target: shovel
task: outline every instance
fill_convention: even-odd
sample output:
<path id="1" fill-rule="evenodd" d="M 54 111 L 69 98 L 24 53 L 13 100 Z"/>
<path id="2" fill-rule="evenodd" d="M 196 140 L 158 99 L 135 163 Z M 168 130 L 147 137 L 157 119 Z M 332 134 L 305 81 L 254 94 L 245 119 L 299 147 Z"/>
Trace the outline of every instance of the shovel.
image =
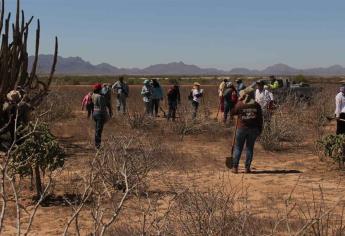
<path id="1" fill-rule="evenodd" d="M 233 156 L 234 148 L 236 141 L 236 137 L 239 120 L 237 116 L 236 121 L 235 129 L 234 133 L 232 143 L 231 153 L 229 157 L 226 157 L 226 161 L 225 162 L 226 166 L 230 169 L 232 169 L 233 165 Z"/>

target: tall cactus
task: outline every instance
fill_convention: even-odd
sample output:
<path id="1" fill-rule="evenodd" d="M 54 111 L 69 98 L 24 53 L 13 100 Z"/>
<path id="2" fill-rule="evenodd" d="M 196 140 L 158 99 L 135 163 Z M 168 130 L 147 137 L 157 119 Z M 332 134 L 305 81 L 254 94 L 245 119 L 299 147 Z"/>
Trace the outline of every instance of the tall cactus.
<path id="1" fill-rule="evenodd" d="M 39 79 L 36 73 L 37 71 L 39 50 L 40 38 L 40 22 L 38 19 L 37 22 L 35 52 L 33 64 L 30 73 L 28 70 L 29 66 L 27 49 L 28 43 L 29 27 L 33 20 L 33 16 L 26 22 L 24 11 L 20 9 L 20 0 L 17 0 L 16 14 L 14 23 L 10 24 L 11 12 L 5 18 L 5 1 L 1 0 L 0 27 L 1 42 L 0 55 L 0 107 L 5 102 L 6 95 L 9 91 L 17 89 L 19 86 L 26 91 L 30 98 L 30 102 L 32 106 L 36 106 L 41 102 L 43 97 L 47 94 L 56 68 L 58 49 L 58 41 L 56 36 L 55 41 L 55 49 L 53 62 L 50 74 L 47 80 L 43 81 Z M 12 26 L 12 40 L 10 37 L 10 25 Z"/>

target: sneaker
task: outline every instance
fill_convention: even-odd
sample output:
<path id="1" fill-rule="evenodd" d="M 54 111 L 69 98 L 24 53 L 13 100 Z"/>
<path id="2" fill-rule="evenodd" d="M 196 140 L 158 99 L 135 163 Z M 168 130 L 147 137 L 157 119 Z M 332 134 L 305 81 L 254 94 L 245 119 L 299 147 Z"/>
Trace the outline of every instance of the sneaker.
<path id="1" fill-rule="evenodd" d="M 237 174 L 238 174 L 238 167 L 233 167 L 232 169 L 232 173 Z"/>

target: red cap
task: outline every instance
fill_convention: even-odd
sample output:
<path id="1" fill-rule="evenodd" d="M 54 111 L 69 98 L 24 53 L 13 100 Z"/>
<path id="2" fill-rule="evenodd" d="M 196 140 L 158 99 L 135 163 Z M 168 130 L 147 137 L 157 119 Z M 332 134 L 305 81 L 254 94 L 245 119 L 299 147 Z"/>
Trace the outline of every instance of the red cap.
<path id="1" fill-rule="evenodd" d="M 102 89 L 102 85 L 99 83 L 97 83 L 93 85 L 93 89 L 95 90 L 99 90 Z"/>

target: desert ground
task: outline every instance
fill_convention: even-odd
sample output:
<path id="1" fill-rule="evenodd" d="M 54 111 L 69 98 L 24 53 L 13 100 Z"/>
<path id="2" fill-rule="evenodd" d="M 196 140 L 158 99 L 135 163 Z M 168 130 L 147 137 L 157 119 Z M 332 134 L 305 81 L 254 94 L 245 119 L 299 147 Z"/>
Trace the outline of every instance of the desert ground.
<path id="1" fill-rule="evenodd" d="M 156 163 L 145 176 L 145 181 L 126 197 L 122 207 L 115 219 L 106 230 L 105 235 L 273 235 L 344 235 L 344 229 L 342 224 L 345 189 L 344 174 L 333 161 L 326 159 L 321 161 L 315 143 L 320 136 L 335 132 L 335 122 L 314 123 L 321 114 L 315 107 L 321 107 L 320 99 L 328 110 L 332 110 L 333 98 L 337 91 L 336 86 L 324 88 L 321 95 L 315 95 L 316 101 L 309 104 L 295 104 L 288 102 L 276 111 L 277 123 L 287 125 L 278 132 L 285 132 L 288 136 L 276 142 L 272 142 L 263 147 L 272 137 L 268 136 L 256 143 L 252 174 L 244 174 L 242 154 L 239 174 L 235 175 L 225 166 L 225 159 L 230 153 L 234 124 L 233 120 L 225 125 L 221 122 L 221 115 L 216 119 L 218 104 L 216 86 L 204 86 L 206 95 L 203 99 L 196 123 L 189 120 L 190 104 L 186 97 L 190 86 L 182 86 L 182 103 L 179 107 L 177 122 L 167 122 L 162 113 L 158 119 L 142 117 L 143 109 L 139 85 L 131 86 L 128 109 L 131 116 L 124 116 L 115 112 L 114 116 L 105 126 L 103 136 L 104 145 L 110 148 L 118 140 L 130 138 L 157 152 L 153 154 Z M 50 192 L 52 199 L 39 207 L 33 222 L 30 235 L 59 235 L 63 234 L 67 224 L 80 205 L 80 201 L 68 202 L 68 196 L 82 196 L 87 185 L 97 151 L 93 146 L 94 123 L 91 119 L 87 119 L 85 111 L 81 111 L 81 99 L 90 90 L 91 86 L 56 86 L 40 110 L 52 109 L 52 114 L 42 119 L 49 123 L 52 131 L 66 151 L 67 155 L 64 167 L 54 172 L 52 178 L 54 183 Z M 98 221 L 93 218 L 97 208 L 93 192 L 83 206 L 78 215 L 77 220 L 73 219 L 67 231 L 67 235 L 90 235 L 101 228 L 95 230 Z M 102 224 L 111 218 L 113 211 L 112 204 L 118 205 L 123 194 L 121 190 L 112 190 L 110 194 L 100 201 L 104 216 Z M 29 209 L 35 204 L 32 200 L 35 193 L 29 189 L 29 179 L 22 179 L 22 204 Z M 14 235 L 16 231 L 16 208 L 11 204 L 11 210 L 7 212 L 6 226 L 3 235 Z M 29 213 L 22 212 L 24 226 L 29 217 Z M 162 109 L 167 110 L 166 102 L 162 101 Z M 115 96 L 113 95 L 113 106 L 115 111 Z"/>

